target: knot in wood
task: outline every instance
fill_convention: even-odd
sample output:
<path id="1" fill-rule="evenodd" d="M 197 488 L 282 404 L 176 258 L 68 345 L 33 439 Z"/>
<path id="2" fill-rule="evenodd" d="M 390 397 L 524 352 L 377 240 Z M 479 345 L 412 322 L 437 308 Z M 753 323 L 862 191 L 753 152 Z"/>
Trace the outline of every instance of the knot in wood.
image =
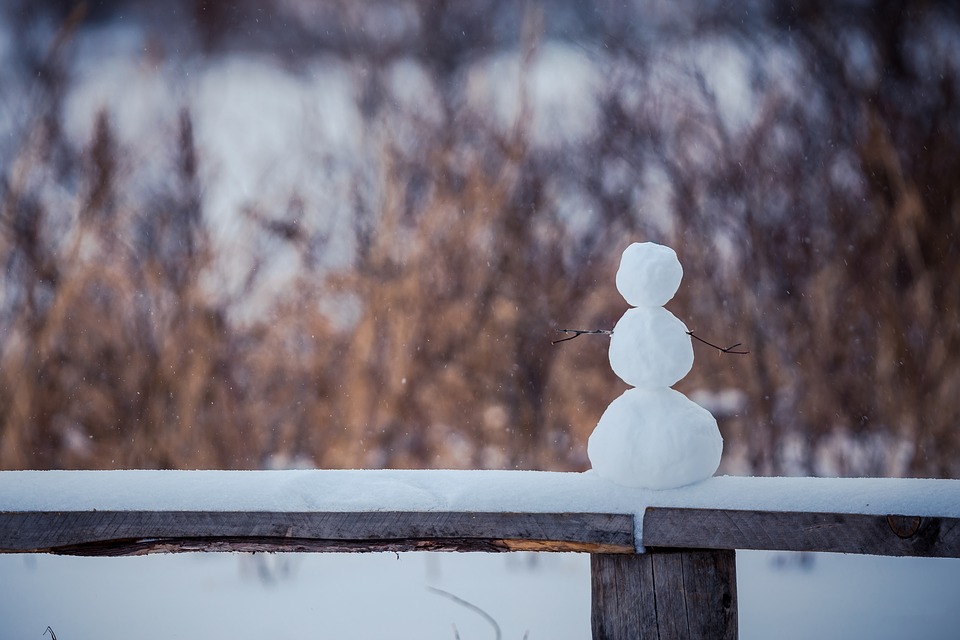
<path id="1" fill-rule="evenodd" d="M 895 535 L 901 538 L 910 538 L 916 534 L 920 527 L 921 522 L 921 518 L 916 516 L 888 515 L 886 518 L 888 525 Z"/>

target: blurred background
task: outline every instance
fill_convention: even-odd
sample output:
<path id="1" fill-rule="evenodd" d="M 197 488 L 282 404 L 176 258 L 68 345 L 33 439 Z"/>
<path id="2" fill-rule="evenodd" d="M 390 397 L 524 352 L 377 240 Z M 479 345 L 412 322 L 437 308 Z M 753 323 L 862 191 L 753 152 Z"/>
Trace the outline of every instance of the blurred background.
<path id="1" fill-rule="evenodd" d="M 607 404 L 625 389 L 607 365 L 607 337 L 587 336 L 552 346 L 560 328 L 610 329 L 627 307 L 613 285 L 621 251 L 632 241 L 656 241 L 675 248 L 686 271 L 678 296 L 667 307 L 700 336 L 720 344 L 743 343 L 750 355 L 728 355 L 697 343 L 694 369 L 677 387 L 715 414 L 726 442 L 721 473 L 960 477 L 960 6 L 952 2 L 785 0 L 728 2 L 436 0 L 167 0 L 7 0 L 0 16 L 0 468 L 459 468 L 584 470 L 588 437 Z"/>

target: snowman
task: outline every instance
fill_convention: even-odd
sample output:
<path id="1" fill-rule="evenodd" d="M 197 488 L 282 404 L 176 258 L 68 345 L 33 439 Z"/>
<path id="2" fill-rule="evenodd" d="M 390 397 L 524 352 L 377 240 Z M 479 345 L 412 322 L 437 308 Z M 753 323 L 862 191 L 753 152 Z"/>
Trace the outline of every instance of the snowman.
<path id="1" fill-rule="evenodd" d="M 710 478 L 719 466 L 723 443 L 716 421 L 712 414 L 671 387 L 690 371 L 694 358 L 691 336 L 683 322 L 663 307 L 677 292 L 683 272 L 676 254 L 670 247 L 648 242 L 632 244 L 624 251 L 616 278 L 617 289 L 631 306 L 616 324 L 611 335 L 609 350 L 610 365 L 616 375 L 632 387 L 611 403 L 602 415 L 588 442 L 588 455 L 595 474 L 618 484 L 645 489 L 670 489 L 692 484 Z"/>

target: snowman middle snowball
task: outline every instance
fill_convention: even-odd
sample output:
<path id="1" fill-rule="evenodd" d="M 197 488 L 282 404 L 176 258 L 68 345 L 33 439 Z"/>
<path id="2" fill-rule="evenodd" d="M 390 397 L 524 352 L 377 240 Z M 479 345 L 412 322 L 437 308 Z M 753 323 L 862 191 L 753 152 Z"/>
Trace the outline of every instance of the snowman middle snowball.
<path id="1" fill-rule="evenodd" d="M 692 342 L 685 325 L 669 311 L 661 307 L 635 307 L 627 310 L 614 327 L 609 346 L 609 361 L 614 373 L 629 385 L 640 388 L 671 387 L 691 371 L 694 357 Z"/>

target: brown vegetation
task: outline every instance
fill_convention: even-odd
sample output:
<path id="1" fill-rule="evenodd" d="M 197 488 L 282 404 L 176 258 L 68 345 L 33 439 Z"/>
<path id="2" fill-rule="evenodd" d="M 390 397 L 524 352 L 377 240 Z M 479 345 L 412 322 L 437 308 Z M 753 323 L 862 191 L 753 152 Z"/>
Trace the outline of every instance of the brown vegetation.
<path id="1" fill-rule="evenodd" d="M 506 132 L 459 101 L 455 70 L 481 54 L 455 38 L 437 39 L 431 50 L 377 50 L 368 62 L 375 67 L 405 54 L 419 57 L 441 81 L 442 115 L 437 123 L 392 107 L 376 74 L 369 74 L 364 115 L 372 131 L 387 113 L 405 126 L 370 137 L 376 164 L 357 169 L 353 260 L 347 267 L 330 270 L 315 258 L 334 242 L 299 223 L 248 210 L 263 237 L 300 253 L 300 270 L 265 309 L 258 296 L 267 249 L 237 279 L 244 285 L 228 296 L 215 283 L 229 256 L 219 255 L 203 210 L 192 115 L 182 111 L 169 150 L 167 191 L 133 198 L 126 151 L 115 139 L 109 113 L 101 113 L 87 148 L 75 150 L 63 139 L 60 110 L 69 81 L 58 49 L 42 62 L 32 117 L 1 185 L 0 208 L 0 468 L 254 468 L 302 463 L 325 467 L 443 467 L 585 469 L 587 437 L 603 409 L 623 388 L 606 364 L 606 337 L 586 337 L 551 347 L 557 327 L 610 328 L 626 307 L 612 285 L 620 251 L 631 241 L 651 239 L 676 247 L 686 272 L 680 294 L 668 307 L 700 335 L 723 343 L 744 342 L 751 355 L 731 358 L 699 345 L 694 370 L 679 386 L 684 392 L 737 390 L 739 400 L 718 414 L 727 443 L 727 469 L 765 474 L 792 472 L 960 475 L 960 286 L 958 55 L 944 49 L 960 28 L 960 18 L 951 6 L 882 3 L 894 13 L 808 1 L 805 14 L 775 4 L 742 23 L 703 8 L 702 20 L 664 25 L 652 41 L 627 29 L 611 10 L 600 12 L 609 66 L 598 98 L 601 116 L 589 140 L 546 147 L 532 143 L 529 107 Z M 730 124 L 711 81 L 669 52 L 695 35 L 743 51 L 753 80 L 745 122 Z M 551 30 L 550 14 L 528 11 L 520 51 L 521 79 Z M 851 441 L 883 443 L 868 459 L 825 466 L 821 459 L 840 433 Z M 459 19 L 456 8 L 426 1 L 414 4 L 441 29 Z M 585 224 L 572 224 L 561 205 L 573 193 L 591 208 Z M 854 35 L 867 53 L 869 70 L 853 65 L 849 44 Z M 896 460 L 897 441 L 910 443 L 905 460 Z M 361 56 L 362 47 L 350 39 L 345 55 Z M 490 31 L 476 42 L 503 45 Z"/>

